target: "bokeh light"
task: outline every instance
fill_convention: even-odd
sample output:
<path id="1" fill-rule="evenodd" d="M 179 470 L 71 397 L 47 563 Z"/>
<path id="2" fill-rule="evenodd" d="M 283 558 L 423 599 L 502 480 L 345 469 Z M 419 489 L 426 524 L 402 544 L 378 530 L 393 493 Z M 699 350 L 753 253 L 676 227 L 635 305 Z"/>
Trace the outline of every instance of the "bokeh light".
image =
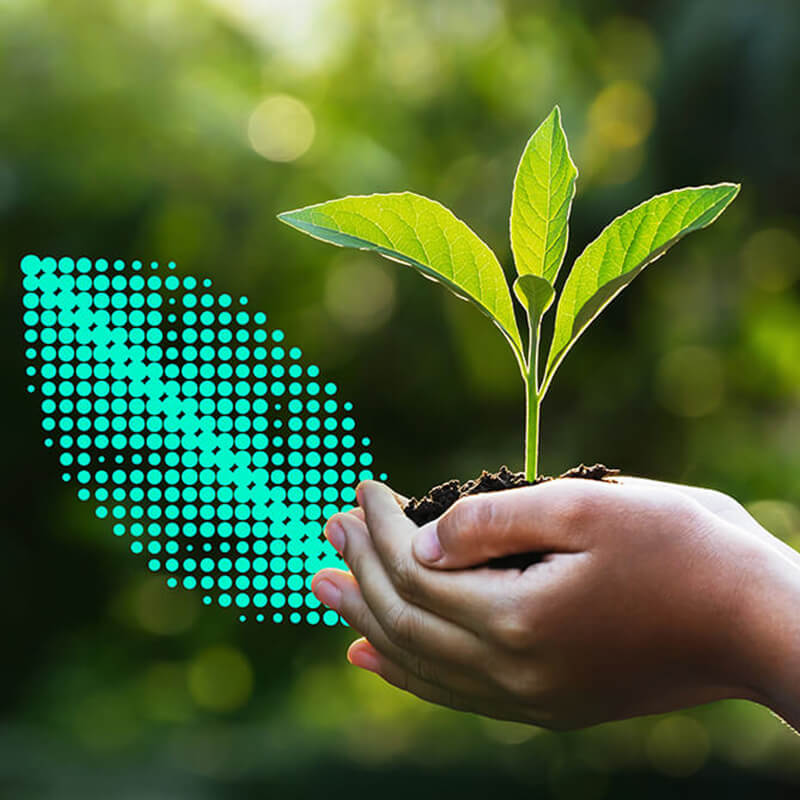
<path id="1" fill-rule="evenodd" d="M 144 711 L 150 719 L 163 723 L 185 723 L 192 718 L 195 707 L 189 692 L 188 679 L 186 667 L 183 663 L 170 661 L 159 661 L 146 668 L 141 680 L 141 700 Z"/>
<path id="2" fill-rule="evenodd" d="M 340 327 L 354 333 L 367 333 L 386 323 L 391 316 L 395 301 L 395 285 L 394 270 L 376 262 L 374 258 L 349 256 L 332 265 L 326 278 L 325 295 L 325 308 Z"/>
<path id="3" fill-rule="evenodd" d="M 627 79 L 640 81 L 653 78 L 659 69 L 661 62 L 661 47 L 652 29 L 644 20 L 633 17 L 617 16 L 609 19 L 600 26 L 597 32 L 596 46 L 598 55 L 600 73 L 607 81 Z"/>
<path id="4" fill-rule="evenodd" d="M 352 30 L 345 3 L 341 0 L 293 0 L 289 3 L 279 0 L 205 0 L 237 27 L 243 35 L 252 39 L 281 62 L 282 66 L 290 66 L 293 70 L 314 71 L 323 69 L 336 59 L 348 45 Z"/>
<path id="5" fill-rule="evenodd" d="M 722 402 L 725 388 L 724 371 L 719 356 L 709 348 L 686 346 L 674 350 L 666 354 L 659 363 L 656 378 L 656 386 L 659 399 L 668 410 L 677 415 L 692 418 L 705 416 L 718 408 Z"/>
<path id="6" fill-rule="evenodd" d="M 760 288 L 772 292 L 781 292 L 787 289 L 800 278 L 800 238 L 792 232 L 782 228 L 768 228 L 756 232 L 749 237 L 742 250 L 742 259 L 748 276 L 753 283 Z"/>
<path id="7" fill-rule="evenodd" d="M 313 143 L 315 134 L 315 123 L 311 112 L 305 104 L 296 98 L 280 94 L 267 97 L 253 110 L 248 122 L 248 137 L 254 150 L 268 160 L 279 162 L 292 162 L 306 153 Z"/>
<path id="8" fill-rule="evenodd" d="M 187 592 L 170 592 L 162 577 L 148 576 L 141 580 L 139 584 L 130 594 L 130 604 L 134 620 L 144 631 L 163 636 L 171 636 L 187 630 L 196 619 L 199 608 L 198 600 Z"/>
<path id="9" fill-rule="evenodd" d="M 202 708 L 218 712 L 229 712 L 242 707 L 251 697 L 254 681 L 253 669 L 249 661 L 241 651 L 226 645 L 221 645 L 208 648 L 199 653 L 191 663 L 188 670 L 188 685 L 193 700 Z"/>
<path id="10" fill-rule="evenodd" d="M 613 82 L 607 86 L 596 96 L 588 110 L 588 119 L 591 132 L 604 144 L 611 149 L 625 149 L 640 145 L 652 130 L 655 118 L 655 107 L 652 99 L 646 89 L 636 82 L 627 80 Z"/>
<path id="11" fill-rule="evenodd" d="M 659 772 L 674 778 L 686 778 L 696 773 L 703 767 L 710 753 L 710 744 L 707 732 L 699 721 L 689 716 L 676 714 L 658 721 L 653 727 L 647 739 L 646 748 L 650 761 Z"/>

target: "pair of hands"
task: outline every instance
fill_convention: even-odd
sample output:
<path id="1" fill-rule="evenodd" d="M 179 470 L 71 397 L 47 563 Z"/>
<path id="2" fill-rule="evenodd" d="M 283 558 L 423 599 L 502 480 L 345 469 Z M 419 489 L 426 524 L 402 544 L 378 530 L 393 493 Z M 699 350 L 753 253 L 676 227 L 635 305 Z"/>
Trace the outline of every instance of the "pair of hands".
<path id="1" fill-rule="evenodd" d="M 568 479 L 461 499 L 438 519 L 419 528 L 402 513 L 401 498 L 380 482 L 364 481 L 357 489 L 358 508 L 329 519 L 325 534 L 351 570 L 324 569 L 314 577 L 312 592 L 363 635 L 348 650 L 349 661 L 426 700 L 461 710 L 558 729 L 574 728 L 632 716 L 662 712 L 734 696 L 766 704 L 794 725 L 800 724 L 800 693 L 794 673 L 800 662 L 800 555 L 767 532 L 736 501 L 716 491 L 622 477 L 613 483 Z M 540 553 L 540 560 L 525 569 L 496 569 L 486 565 L 490 559 L 528 552 Z"/>

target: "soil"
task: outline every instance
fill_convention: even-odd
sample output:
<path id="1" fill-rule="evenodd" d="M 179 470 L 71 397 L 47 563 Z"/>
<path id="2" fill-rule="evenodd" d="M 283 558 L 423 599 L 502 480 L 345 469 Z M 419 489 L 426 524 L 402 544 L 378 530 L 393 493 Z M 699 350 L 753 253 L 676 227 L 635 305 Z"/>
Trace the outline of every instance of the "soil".
<path id="1" fill-rule="evenodd" d="M 460 498 L 466 496 L 540 484 L 555 479 L 548 476 L 540 476 L 534 481 L 527 481 L 523 472 L 513 472 L 503 465 L 497 472 L 491 473 L 485 470 L 478 477 L 462 483 L 457 479 L 453 479 L 433 488 L 421 499 L 411 498 L 404 508 L 404 513 L 419 526 L 436 519 Z M 613 482 L 613 476 L 619 474 L 620 470 L 609 468 L 599 463 L 589 467 L 581 464 L 557 477 L 562 478 L 578 478 Z M 488 565 L 497 568 L 514 568 L 523 569 L 540 560 L 542 554 L 534 553 L 522 553 L 492 560 Z"/>

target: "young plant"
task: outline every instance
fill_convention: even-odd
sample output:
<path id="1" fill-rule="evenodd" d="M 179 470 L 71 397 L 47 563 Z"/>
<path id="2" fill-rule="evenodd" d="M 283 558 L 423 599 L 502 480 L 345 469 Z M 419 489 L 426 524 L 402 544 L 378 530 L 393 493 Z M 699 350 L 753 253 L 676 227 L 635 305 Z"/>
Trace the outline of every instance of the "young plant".
<path id="1" fill-rule="evenodd" d="M 514 181 L 510 221 L 511 247 L 518 276 L 513 284 L 514 293 L 527 314 L 528 330 L 525 344 L 520 336 L 511 295 L 502 267 L 492 250 L 464 223 L 440 203 L 410 192 L 345 197 L 279 214 L 278 219 L 314 237 L 339 246 L 370 250 L 419 270 L 425 276 L 445 284 L 456 295 L 474 304 L 498 326 L 513 350 L 525 385 L 526 408 L 525 475 L 532 482 L 538 475 L 540 407 L 558 367 L 579 336 L 620 291 L 644 269 L 688 233 L 710 225 L 736 197 L 740 185 L 728 183 L 680 189 L 655 196 L 614 219 L 576 259 L 558 297 L 553 333 L 546 362 L 540 366 L 541 322 L 556 297 L 555 283 L 567 248 L 569 218 L 578 173 L 570 155 L 557 105 L 526 143 Z"/>

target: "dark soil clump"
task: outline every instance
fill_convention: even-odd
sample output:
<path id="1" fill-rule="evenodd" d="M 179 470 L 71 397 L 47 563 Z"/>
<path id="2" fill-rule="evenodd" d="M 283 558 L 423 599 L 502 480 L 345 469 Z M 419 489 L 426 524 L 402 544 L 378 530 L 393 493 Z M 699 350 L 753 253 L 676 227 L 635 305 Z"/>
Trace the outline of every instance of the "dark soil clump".
<path id="1" fill-rule="evenodd" d="M 479 477 L 469 480 L 462 484 L 459 480 L 453 479 L 432 489 L 421 499 L 411 498 L 404 508 L 404 513 L 416 524 L 421 525 L 436 519 L 461 497 L 471 495 L 539 484 L 554 479 L 547 476 L 541 476 L 534 481 L 526 480 L 523 472 L 513 472 L 503 465 L 497 473 L 490 473 L 484 470 Z M 508 555 L 490 560 L 486 565 L 494 569 L 516 569 L 522 571 L 542 560 L 543 554 L 536 552 L 527 552 Z M 619 470 L 608 468 L 599 463 L 589 467 L 582 464 L 563 473 L 559 478 L 578 478 L 613 482 L 613 476 L 619 474 Z"/>
<path id="2" fill-rule="evenodd" d="M 458 479 L 453 479 L 433 488 L 421 499 L 411 498 L 404 508 L 404 513 L 419 526 L 438 518 L 461 497 L 471 495 L 539 484 L 554 478 L 540 475 L 535 481 L 527 481 L 523 472 L 513 472 L 503 465 L 495 474 L 484 470 L 479 477 L 461 483 Z M 589 467 L 582 464 L 563 473 L 559 478 L 578 478 L 596 480 L 607 480 L 618 474 L 620 470 L 608 468 L 599 463 Z"/>

